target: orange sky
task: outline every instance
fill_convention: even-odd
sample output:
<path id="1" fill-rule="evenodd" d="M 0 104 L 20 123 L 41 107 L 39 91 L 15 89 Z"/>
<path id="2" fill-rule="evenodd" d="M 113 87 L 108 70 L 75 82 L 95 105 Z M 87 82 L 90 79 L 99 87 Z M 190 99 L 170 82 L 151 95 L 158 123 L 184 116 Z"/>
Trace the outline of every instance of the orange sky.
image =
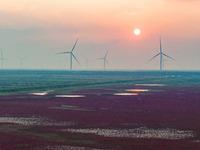
<path id="1" fill-rule="evenodd" d="M 1 19 L 0 26 L 1 31 L 6 32 L 12 30 L 14 35 L 17 32 L 21 32 L 22 35 L 21 40 L 25 39 L 29 39 L 31 44 L 32 41 L 50 43 L 53 41 L 58 44 L 58 48 L 62 48 L 67 40 L 70 47 L 78 36 L 80 40 L 85 46 L 85 50 L 88 47 L 89 43 L 95 43 L 98 45 L 110 41 L 108 44 L 108 48 L 117 48 L 116 53 L 122 51 L 119 49 L 125 46 L 128 52 L 133 48 L 136 51 L 140 51 L 144 52 L 147 46 L 145 44 L 150 44 L 152 48 L 150 56 L 155 53 L 155 48 L 160 47 L 154 44 L 158 43 L 159 36 L 166 37 L 169 41 L 174 38 L 188 40 L 200 39 L 200 1 L 198 0 L 128 0 L 48 0 L 1 0 L 0 5 L 0 15 Z M 142 34 L 136 38 L 133 34 L 134 28 L 140 28 Z M 196 48 L 200 45 L 190 45 Z"/>

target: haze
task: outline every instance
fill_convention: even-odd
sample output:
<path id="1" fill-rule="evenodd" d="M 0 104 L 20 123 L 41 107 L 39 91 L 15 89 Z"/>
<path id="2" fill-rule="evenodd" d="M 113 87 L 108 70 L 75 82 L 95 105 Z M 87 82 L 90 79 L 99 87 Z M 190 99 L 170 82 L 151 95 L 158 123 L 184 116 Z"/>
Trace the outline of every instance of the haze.
<path id="1" fill-rule="evenodd" d="M 75 61 L 73 67 L 77 70 L 82 70 L 87 69 L 84 56 L 93 61 L 88 63 L 88 68 L 92 70 L 96 69 L 100 70 L 103 69 L 103 60 L 95 60 L 104 56 L 107 50 L 109 50 L 107 58 L 110 64 L 106 69 L 113 70 L 159 70 L 159 60 L 158 58 L 149 63 L 146 63 L 150 58 L 159 52 L 159 38 L 162 37 L 163 52 L 177 60 L 175 61 L 165 61 L 165 69 L 170 70 L 200 70 L 200 64 L 199 58 L 200 54 L 200 0 L 108 0 L 47 0 L 1 0 L 0 5 L 0 46 L 4 56 L 9 61 L 4 61 L 4 69 L 21 69 L 20 62 L 16 57 L 28 57 L 23 62 L 23 69 L 69 69 L 69 55 L 56 55 L 56 53 L 71 50 L 77 38 L 80 38 L 74 51 L 74 53 L 81 64 L 80 67 Z M 136 28 L 140 28 L 141 32 L 140 36 L 135 36 L 132 31 Z"/>

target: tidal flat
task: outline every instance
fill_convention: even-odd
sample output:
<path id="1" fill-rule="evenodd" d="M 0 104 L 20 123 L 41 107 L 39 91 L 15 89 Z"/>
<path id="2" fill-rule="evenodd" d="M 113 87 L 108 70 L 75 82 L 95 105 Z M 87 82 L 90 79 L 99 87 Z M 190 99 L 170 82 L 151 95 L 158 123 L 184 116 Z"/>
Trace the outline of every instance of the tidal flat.
<path id="1" fill-rule="evenodd" d="M 189 149 L 200 150 L 200 121 L 199 117 L 200 113 L 200 72 L 179 72 L 173 71 L 167 72 L 145 71 L 137 71 L 133 72 L 123 71 L 76 71 L 72 72 L 64 71 L 30 71 L 4 70 L 0 72 L 0 149 L 30 150 L 85 149 L 130 149 L 144 150 L 148 149 L 157 150 L 169 150 Z"/>

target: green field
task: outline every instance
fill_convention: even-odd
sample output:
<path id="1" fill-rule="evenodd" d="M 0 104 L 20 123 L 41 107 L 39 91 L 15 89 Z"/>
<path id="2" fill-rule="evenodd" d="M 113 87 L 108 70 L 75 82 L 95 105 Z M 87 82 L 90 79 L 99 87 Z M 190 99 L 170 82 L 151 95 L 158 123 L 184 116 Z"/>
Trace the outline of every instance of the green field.
<path id="1" fill-rule="evenodd" d="M 132 71 L 134 72 L 128 71 L 75 71 L 71 72 L 67 71 L 53 71 L 31 70 L 24 71 L 16 70 L 2 70 L 0 73 L 0 95 L 25 94 L 33 92 L 51 91 L 48 93 L 55 94 L 67 94 L 74 90 L 90 88 L 96 88 L 101 87 L 122 85 L 133 84 L 165 84 L 165 86 L 179 87 L 194 86 L 200 86 L 200 72 L 182 72 L 172 71 L 168 72 L 150 71 Z"/>

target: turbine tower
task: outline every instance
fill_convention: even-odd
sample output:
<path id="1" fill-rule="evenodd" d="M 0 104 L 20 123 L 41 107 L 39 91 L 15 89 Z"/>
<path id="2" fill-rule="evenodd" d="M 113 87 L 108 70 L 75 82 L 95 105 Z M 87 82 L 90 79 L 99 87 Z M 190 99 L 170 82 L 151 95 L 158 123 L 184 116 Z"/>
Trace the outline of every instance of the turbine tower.
<path id="1" fill-rule="evenodd" d="M 160 71 L 164 70 L 163 69 L 164 62 L 165 60 L 163 58 L 164 56 L 169 58 L 173 60 L 175 60 L 173 58 L 163 53 L 162 51 L 161 38 L 160 39 L 160 52 L 157 54 L 152 58 L 147 62 L 149 62 L 155 58 L 160 55 Z"/>
<path id="2" fill-rule="evenodd" d="M 164 66 L 165 62 L 170 60 L 164 59 L 163 60 L 163 67 L 162 67 L 164 71 L 165 66 L 164 68 Z"/>
<path id="3" fill-rule="evenodd" d="M 3 57 L 3 52 L 1 50 L 1 56 L 0 61 L 1 59 L 1 67 L 3 70 L 4 60 L 8 60 Z"/>
<path id="4" fill-rule="evenodd" d="M 85 63 L 87 67 L 88 70 L 88 64 L 89 60 L 85 57 L 85 61 L 86 59 Z"/>
<path id="5" fill-rule="evenodd" d="M 22 70 L 23 64 L 23 60 L 27 58 L 25 57 L 16 57 L 20 60 L 21 68 Z"/>
<path id="6" fill-rule="evenodd" d="M 104 70 L 106 70 L 106 63 L 109 64 L 106 57 L 107 57 L 108 52 L 108 50 L 103 58 L 99 58 L 99 59 L 103 59 L 104 61 Z"/>
<path id="7" fill-rule="evenodd" d="M 73 53 L 73 49 L 74 50 L 77 43 L 78 39 L 77 39 L 71 51 L 72 52 L 66 52 L 56 53 L 59 54 L 70 54 L 70 71 L 72 71 L 72 57 L 76 60 L 79 65 L 81 64 L 79 62 Z"/>

